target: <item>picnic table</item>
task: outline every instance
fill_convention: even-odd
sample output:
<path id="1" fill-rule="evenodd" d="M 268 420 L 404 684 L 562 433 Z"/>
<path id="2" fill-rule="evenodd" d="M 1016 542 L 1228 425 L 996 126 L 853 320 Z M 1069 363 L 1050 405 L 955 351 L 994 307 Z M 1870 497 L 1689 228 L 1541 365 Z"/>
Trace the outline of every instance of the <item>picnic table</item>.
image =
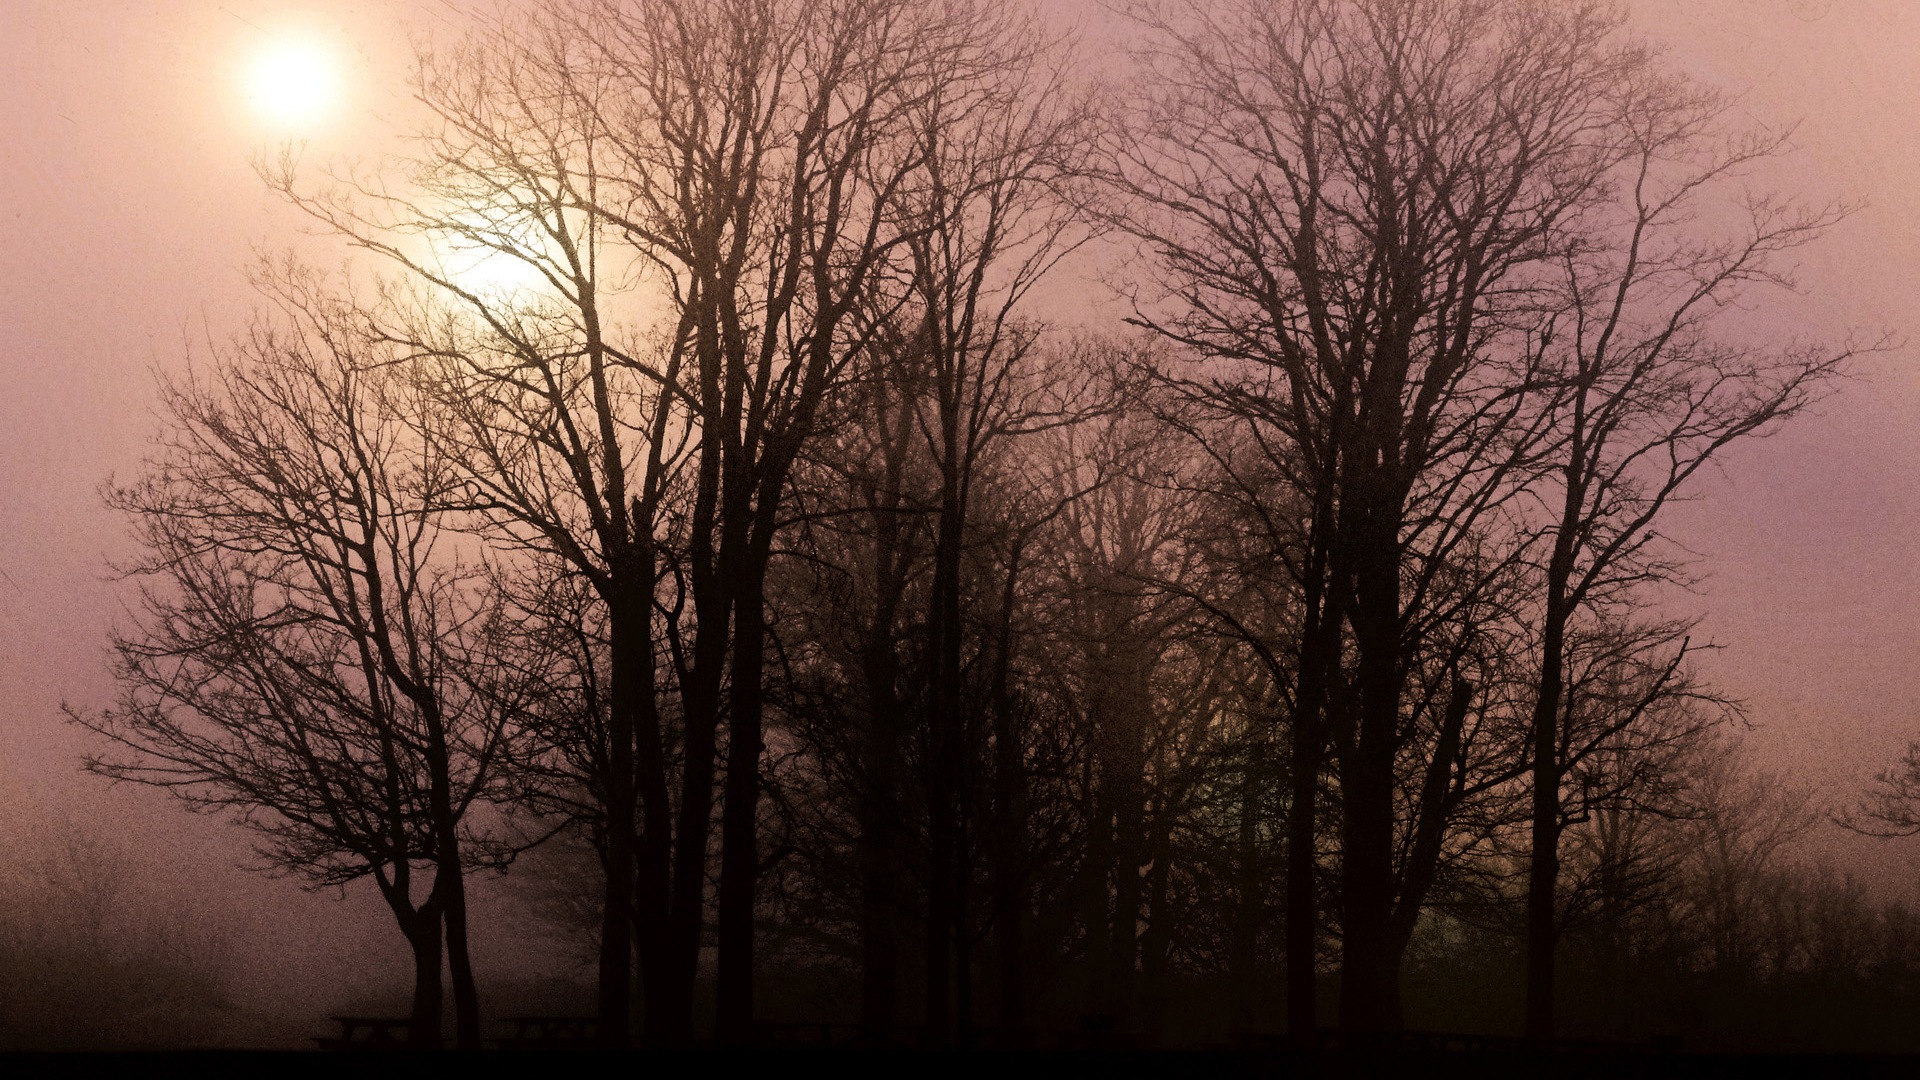
<path id="1" fill-rule="evenodd" d="M 814 1021 L 788 1022 L 757 1021 L 754 1027 L 754 1041 L 763 1046 L 785 1047 L 808 1046 L 838 1046 L 855 1045 L 867 1040 L 868 1033 L 860 1024 L 852 1024 Z"/>
<path id="2" fill-rule="evenodd" d="M 598 1022 L 596 1016 L 562 1015 L 534 1015 L 501 1018 L 503 1022 L 513 1026 L 514 1034 L 497 1040 L 499 1048 L 506 1050 L 534 1050 L 587 1048 L 598 1044 Z"/>
<path id="3" fill-rule="evenodd" d="M 324 1050 L 346 1051 L 359 1050 L 399 1050 L 416 1047 L 410 1038 L 411 1020 L 406 1017 L 336 1016 L 329 1017 L 341 1027 L 338 1037 L 315 1037 L 314 1041 Z"/>

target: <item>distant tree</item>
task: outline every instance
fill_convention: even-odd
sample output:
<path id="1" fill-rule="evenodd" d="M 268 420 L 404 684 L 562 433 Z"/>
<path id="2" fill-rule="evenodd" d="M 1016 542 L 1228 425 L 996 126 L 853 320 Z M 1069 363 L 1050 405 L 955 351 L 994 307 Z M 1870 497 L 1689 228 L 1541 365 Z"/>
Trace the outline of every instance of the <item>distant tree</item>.
<path id="1" fill-rule="evenodd" d="M 1885 838 L 1899 838 L 1920 835 L 1920 741 L 1912 741 L 1896 764 L 1878 773 L 1866 792 L 1850 807 L 1837 814 L 1834 820 L 1843 827 L 1863 835 Z"/>
<path id="2" fill-rule="evenodd" d="M 877 1039 L 901 1022 L 900 971 L 914 969 L 902 934 L 929 918 L 947 928 L 922 940 L 947 956 L 947 974 L 926 988 L 939 1016 L 928 1037 L 970 1039 L 976 1023 L 976 968 L 983 957 L 998 971 L 991 993 L 1006 1030 L 1027 1026 L 1030 896 L 1068 873 L 1062 865 L 1035 863 L 1035 823 L 1061 808 L 1027 804 L 1029 772 L 1045 768 L 1060 719 L 1050 695 L 1030 692 L 1029 676 L 1055 662 L 1050 546 L 1074 488 L 1056 445 L 1080 415 L 1095 348 L 1058 347 L 1031 325 L 1011 327 L 1009 341 L 975 340 L 961 314 L 963 340 L 940 347 L 963 355 L 935 360 L 914 300 L 866 352 L 795 477 L 794 524 L 780 547 L 770 596 L 778 651 L 785 659 L 777 689 L 784 737 L 807 769 L 782 780 L 810 793 L 794 798 L 805 863 L 822 877 L 812 898 L 837 905 L 843 890 L 855 898 L 843 915 L 857 922 L 862 1027 Z M 942 540 L 946 444 L 943 401 L 956 401 L 962 528 Z M 937 640 L 956 649 L 944 687 L 955 728 L 936 741 L 931 730 L 934 625 L 951 619 Z M 949 543 L 954 604 L 937 616 L 931 606 L 936 553 Z M 937 807 L 946 806 L 942 857 L 934 859 L 931 833 Z M 943 874 L 951 895 L 936 912 L 927 884 Z M 984 313 L 1008 299 L 984 281 Z M 983 362 L 1002 368 L 978 378 L 954 376 Z M 990 958 L 975 947 L 990 935 Z"/>
<path id="3" fill-rule="evenodd" d="M 847 948 L 860 972 L 859 1021 L 866 1038 L 886 1039 L 904 1022 L 900 976 L 911 918 L 921 907 L 923 795 L 911 769 L 919 728 L 914 707 L 923 675 L 914 650 L 925 593 L 932 472 L 914 419 L 925 385 L 924 354 L 894 325 L 857 362 L 852 383 L 829 407 L 822 437 L 812 442 L 795 469 L 792 524 L 770 578 L 769 601 L 776 625 L 776 651 L 784 658 L 774 690 L 786 737 L 802 748 L 807 773 L 787 780 L 795 808 L 811 811 L 793 825 L 800 841 L 795 861 L 817 897 L 844 896 L 853 939 Z M 826 931 L 816 913 L 810 929 Z"/>
<path id="4" fill-rule="evenodd" d="M 1770 909 L 1784 886 L 1794 844 L 1819 821 L 1811 787 L 1753 767 L 1745 757 L 1722 742 L 1717 755 L 1700 761 L 1691 788 L 1700 813 L 1683 830 L 1687 840 L 1686 887 L 1680 898 L 1685 920 L 1690 924 L 1705 968 L 1733 981 L 1749 980 L 1762 974 L 1780 952 L 1770 944 Z"/>
<path id="5" fill-rule="evenodd" d="M 176 877 L 151 854 L 144 857 L 106 821 L 81 822 L 44 814 L 32 821 L 19 814 L 0 845 L 0 858 L 11 872 L 0 876 L 0 1049 L 8 1051 L 98 1051 L 207 1047 L 233 1037 L 241 1013 L 231 949 L 236 937 L 229 924 L 206 919 L 204 881 L 189 868 Z"/>
<path id="6" fill-rule="evenodd" d="M 1086 1009 L 1122 1031 L 1137 1032 L 1142 1010 L 1142 926 L 1169 926 L 1165 904 L 1152 905 L 1148 867 L 1167 872 L 1165 842 L 1154 842 L 1173 819 L 1178 784 L 1154 766 L 1165 764 L 1175 732 L 1209 720 L 1213 686 L 1209 668 L 1219 660 L 1218 637 L 1200 634 L 1199 647 L 1177 635 L 1192 611 L 1166 583 L 1180 581 L 1187 548 L 1180 543 L 1193 526 L 1195 501 L 1169 479 L 1185 450 L 1142 412 L 1130 410 L 1084 422 L 1059 441 L 1070 468 L 1063 480 L 1084 490 L 1077 498 L 1062 498 L 1062 512 L 1051 534 L 1054 571 L 1065 588 L 1058 633 L 1067 647 L 1068 704 L 1087 744 L 1086 849 L 1080 864 L 1085 948 Z"/>
<path id="7" fill-rule="evenodd" d="M 471 812 L 490 800 L 511 717 L 525 705 L 489 658 L 498 615 L 477 565 L 464 561 L 433 510 L 452 474 L 446 462 L 422 450 L 403 419 L 418 407 L 391 377 L 393 357 L 313 274 L 281 269 L 262 278 L 275 311 L 206 368 L 161 385 L 161 431 L 139 479 L 107 490 L 107 503 L 130 517 L 143 553 L 125 572 L 143 583 L 141 613 L 112 643 L 120 703 L 97 713 L 70 709 L 71 717 L 127 751 L 90 757 L 88 768 L 108 777 L 164 788 L 198 811 L 228 812 L 259 834 L 266 863 L 322 888 L 372 877 L 412 948 L 416 965 L 411 1037 L 437 1044 L 441 1021 L 443 944 L 452 975 L 460 1046 L 479 1046 L 479 1007 L 468 950 L 465 873 L 505 859 L 509 849 Z"/>

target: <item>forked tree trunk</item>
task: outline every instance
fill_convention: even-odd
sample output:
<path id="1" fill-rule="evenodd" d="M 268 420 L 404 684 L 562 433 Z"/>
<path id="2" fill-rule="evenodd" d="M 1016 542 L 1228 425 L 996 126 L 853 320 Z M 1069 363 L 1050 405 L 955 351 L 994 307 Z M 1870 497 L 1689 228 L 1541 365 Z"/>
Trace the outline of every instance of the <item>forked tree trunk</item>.
<path id="1" fill-rule="evenodd" d="M 442 976 L 442 919 L 433 904 L 423 906 L 409 917 L 403 916 L 403 931 L 411 948 L 414 961 L 414 985 L 408 1031 L 409 1044 L 418 1049 L 439 1049 L 441 1045 L 442 1015 L 444 1003 Z"/>
<path id="2" fill-rule="evenodd" d="M 456 1047 L 462 1050 L 481 1050 L 480 1011 L 477 988 L 471 964 L 463 872 L 457 850 L 436 869 L 436 890 L 442 892 L 444 900 L 445 941 L 455 1007 Z"/>

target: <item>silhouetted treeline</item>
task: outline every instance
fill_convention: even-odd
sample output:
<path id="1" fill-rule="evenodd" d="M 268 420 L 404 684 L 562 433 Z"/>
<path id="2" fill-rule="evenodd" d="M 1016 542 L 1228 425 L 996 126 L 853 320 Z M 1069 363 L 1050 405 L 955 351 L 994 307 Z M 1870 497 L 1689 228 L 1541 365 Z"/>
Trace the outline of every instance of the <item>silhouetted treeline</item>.
<path id="1" fill-rule="evenodd" d="M 1429 1026 L 1608 1035 L 1799 1030 L 1758 1019 L 1814 992 L 1908 1001 L 1910 917 L 1782 858 L 1805 810 L 1727 767 L 1723 727 L 1738 711 L 1702 679 L 1690 622 L 1669 613 L 1690 566 L 1658 520 L 1723 449 L 1805 409 L 1859 349 L 1744 334 L 1736 314 L 1788 283 L 1786 260 L 1841 213 L 1752 191 L 1751 171 L 1782 148 L 1632 38 L 1609 5 L 1518 0 L 1307 0 L 1134 6 L 1125 72 L 1101 83 L 1028 11 L 976 0 L 567 0 L 421 54 L 411 156 L 316 178 L 285 159 L 265 179 L 366 259 L 335 277 L 272 261 L 259 326 L 163 388 L 161 432 L 143 476 L 108 493 L 141 539 L 142 614 L 114 640 L 122 702 L 76 718 L 119 744 L 92 766 L 239 816 L 277 863 L 323 885 L 373 877 L 416 955 L 415 1035 L 438 1038 L 444 950 L 462 1046 L 481 1039 L 462 882 L 559 835 L 596 853 L 592 926 L 602 1038 L 752 1043 L 782 1020 L 837 1022 L 866 1040 L 1021 1045 L 1065 1029 L 1122 1046 Z M 1111 301 L 1058 316 L 1066 289 Z"/>

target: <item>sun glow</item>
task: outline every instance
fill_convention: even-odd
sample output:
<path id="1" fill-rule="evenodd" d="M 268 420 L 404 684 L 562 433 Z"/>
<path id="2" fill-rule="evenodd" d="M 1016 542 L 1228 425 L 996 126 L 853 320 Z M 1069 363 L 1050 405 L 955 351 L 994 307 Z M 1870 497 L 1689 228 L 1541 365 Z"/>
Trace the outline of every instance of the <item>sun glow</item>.
<path id="1" fill-rule="evenodd" d="M 452 254 L 445 260 L 453 285 L 489 300 L 513 302 L 532 300 L 550 284 L 536 267 L 518 256 L 488 249 L 475 249 Z"/>
<path id="2" fill-rule="evenodd" d="M 313 41 L 281 40 L 270 45 L 255 56 L 247 74 L 247 93 L 253 108 L 269 120 L 282 125 L 311 123 L 324 117 L 335 105 L 340 95 L 341 83 L 337 59 L 330 50 Z"/>
<path id="3" fill-rule="evenodd" d="M 488 207 L 460 206 L 457 202 L 444 209 L 442 218 L 423 229 L 424 263 L 440 281 L 487 304 L 514 307 L 537 306 L 554 293 L 554 284 L 541 269 L 552 264 L 551 249 L 539 227 L 511 212 Z"/>

